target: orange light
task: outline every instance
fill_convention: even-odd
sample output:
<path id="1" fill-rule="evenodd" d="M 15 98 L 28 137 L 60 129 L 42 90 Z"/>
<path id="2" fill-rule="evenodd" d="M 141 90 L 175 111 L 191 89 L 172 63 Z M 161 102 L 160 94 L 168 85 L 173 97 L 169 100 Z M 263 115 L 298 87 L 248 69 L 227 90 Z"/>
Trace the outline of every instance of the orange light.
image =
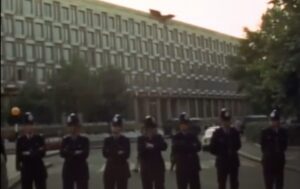
<path id="1" fill-rule="evenodd" d="M 20 108 L 15 106 L 16 107 L 12 107 L 11 110 L 11 115 L 14 116 L 18 116 L 22 113 L 21 112 Z"/>

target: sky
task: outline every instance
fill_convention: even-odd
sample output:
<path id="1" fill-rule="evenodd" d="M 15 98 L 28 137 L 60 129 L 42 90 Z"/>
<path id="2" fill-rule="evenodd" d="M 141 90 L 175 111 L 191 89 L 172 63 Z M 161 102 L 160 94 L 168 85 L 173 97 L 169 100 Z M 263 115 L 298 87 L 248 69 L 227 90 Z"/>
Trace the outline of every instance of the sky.
<path id="1" fill-rule="evenodd" d="M 261 22 L 261 17 L 267 9 L 269 0 L 101 0 L 108 2 L 135 9 L 147 12 L 151 9 L 159 10 L 163 14 L 174 14 L 175 18 L 174 19 L 192 24 L 238 37 L 244 37 L 245 35 L 243 29 L 247 27 L 252 30 L 258 30 Z"/>

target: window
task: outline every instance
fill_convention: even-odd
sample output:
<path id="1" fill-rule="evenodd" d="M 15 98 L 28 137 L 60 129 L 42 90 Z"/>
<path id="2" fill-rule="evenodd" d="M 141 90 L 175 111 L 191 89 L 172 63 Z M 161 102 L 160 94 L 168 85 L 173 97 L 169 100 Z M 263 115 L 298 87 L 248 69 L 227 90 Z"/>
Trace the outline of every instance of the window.
<path id="1" fill-rule="evenodd" d="M 94 33 L 92 32 L 88 32 L 87 35 L 87 41 L 88 45 L 94 45 L 95 44 L 94 41 Z"/>
<path id="2" fill-rule="evenodd" d="M 109 44 L 111 48 L 115 49 L 115 35 L 116 34 L 112 33 L 110 35 L 110 44 Z"/>
<path id="3" fill-rule="evenodd" d="M 36 12 L 35 10 L 35 15 L 38 17 L 42 17 L 43 16 L 42 12 L 43 14 L 43 9 L 42 11 L 43 7 L 42 1 L 36 1 L 34 2 L 35 8 Z"/>
<path id="4" fill-rule="evenodd" d="M 123 20 L 122 25 L 122 27 L 123 31 L 128 32 L 128 21 L 127 20 Z"/>
<path id="5" fill-rule="evenodd" d="M 102 41 L 103 47 L 108 47 L 109 42 L 108 35 L 104 34 L 102 37 Z"/>
<path id="6" fill-rule="evenodd" d="M 24 43 L 22 42 L 18 42 L 20 41 L 16 42 L 16 57 L 20 59 L 23 59 L 24 57 Z"/>
<path id="7" fill-rule="evenodd" d="M 75 6 L 71 6 L 71 23 L 73 24 L 77 24 L 77 7 Z"/>
<path id="8" fill-rule="evenodd" d="M 137 34 L 141 34 L 141 30 L 140 25 L 139 23 L 135 23 L 135 32 L 133 33 Z"/>
<path id="9" fill-rule="evenodd" d="M 135 51 L 136 49 L 136 44 L 134 39 L 130 39 L 130 49 L 131 51 Z"/>
<path id="10" fill-rule="evenodd" d="M 44 16 L 50 18 L 52 17 L 52 8 L 50 3 L 44 3 Z"/>
<path id="11" fill-rule="evenodd" d="M 60 21 L 60 3 L 58 2 L 54 2 L 53 5 L 53 9 L 54 15 L 53 13 L 54 17 L 55 22 L 56 21 Z"/>
<path id="12" fill-rule="evenodd" d="M 150 37 L 152 36 L 152 26 L 148 25 L 147 28 L 147 36 Z"/>
<path id="13" fill-rule="evenodd" d="M 70 60 L 70 49 L 63 49 L 63 57 L 64 61 L 69 62 Z"/>
<path id="14" fill-rule="evenodd" d="M 47 40 L 51 41 L 52 39 L 52 26 L 51 22 L 46 22 L 45 25 L 45 36 L 46 40 Z"/>
<path id="15" fill-rule="evenodd" d="M 68 21 L 69 19 L 69 8 L 65 7 L 63 7 L 62 10 L 62 20 L 64 21 Z"/>
<path id="16" fill-rule="evenodd" d="M 102 59 L 101 61 L 102 57 L 102 54 L 100 53 L 96 53 L 95 56 L 95 62 L 97 67 L 100 67 L 101 65 L 101 63 Z"/>
<path id="17" fill-rule="evenodd" d="M 19 15 L 23 14 L 23 5 L 22 4 L 23 0 L 16 0 L 16 4 L 15 11 L 16 9 L 16 14 Z M 9 1 L 12 3 L 13 3 L 13 1 Z M 1 6 L 2 9 L 4 6 Z M 3 3 L 3 0 L 2 1 Z"/>
<path id="18" fill-rule="evenodd" d="M 53 34 L 54 38 L 54 41 L 60 41 L 62 39 L 61 28 L 61 27 L 56 26 L 55 25 Z"/>
<path id="19" fill-rule="evenodd" d="M 134 23 L 133 19 L 129 19 L 129 32 L 130 34 L 134 34 Z"/>
<path id="20" fill-rule="evenodd" d="M 94 22 L 95 26 L 100 27 L 101 27 L 101 21 L 100 14 L 96 14 L 95 12 L 94 17 Z"/>
<path id="21" fill-rule="evenodd" d="M 13 59 L 14 57 L 14 44 L 11 42 L 6 42 L 5 47 L 5 54 L 7 59 Z"/>
<path id="22" fill-rule="evenodd" d="M 71 41 L 74 45 L 74 43 L 78 43 L 78 31 L 76 29 L 72 29 L 71 32 Z"/>
<path id="23" fill-rule="evenodd" d="M 30 44 L 27 44 L 26 47 L 26 57 L 27 61 L 30 61 L 34 59 L 34 46 Z"/>
<path id="24" fill-rule="evenodd" d="M 13 7 L 14 3 L 12 0 L 2 0 L 1 2 L 5 3 L 5 6 L 4 6 L 6 10 L 13 11 Z M 1 6 L 2 8 L 2 3 Z"/>
<path id="25" fill-rule="evenodd" d="M 54 49 L 54 59 L 56 62 L 60 62 L 61 61 L 62 53 L 61 55 L 62 51 L 62 48 L 59 46 L 55 46 Z"/>
<path id="26" fill-rule="evenodd" d="M 68 24 L 67 26 L 66 24 L 63 28 L 63 34 L 64 42 L 69 42 L 70 41 L 69 36 L 69 31 L 70 33 L 69 28 Z"/>
<path id="27" fill-rule="evenodd" d="M 81 10 L 79 12 L 79 17 L 78 18 L 79 24 L 85 24 L 85 12 Z"/>
<path id="28" fill-rule="evenodd" d="M 23 36 L 24 34 L 24 24 L 22 20 L 17 20 L 15 23 L 15 35 L 19 36 Z"/>
<path id="29" fill-rule="evenodd" d="M 115 22 L 114 17 L 109 17 L 109 29 L 115 29 Z"/>
<path id="30" fill-rule="evenodd" d="M 85 45 L 86 43 L 85 35 L 86 35 L 84 30 L 82 28 L 79 32 L 79 38 L 80 36 L 79 40 L 80 38 L 80 44 Z"/>
<path id="31" fill-rule="evenodd" d="M 25 0 L 23 1 L 24 5 L 23 4 L 24 8 L 24 14 L 27 15 L 32 15 L 33 13 L 33 2 L 32 1 L 34 0 Z"/>
<path id="32" fill-rule="evenodd" d="M 37 68 L 37 82 L 40 83 L 45 81 L 45 73 L 44 68 Z"/>
<path id="33" fill-rule="evenodd" d="M 93 17 L 92 16 L 93 14 L 91 9 L 88 9 L 87 12 L 87 25 L 89 26 L 93 26 Z"/>
<path id="34" fill-rule="evenodd" d="M 47 62 L 49 62 L 53 60 L 53 48 L 51 47 L 46 47 L 45 50 L 45 57 Z"/>
<path id="35" fill-rule="evenodd" d="M 32 38 L 33 38 L 33 20 L 28 20 L 26 21 L 27 27 L 27 37 Z"/>
<path id="36" fill-rule="evenodd" d="M 24 81 L 25 79 L 25 69 L 20 67 L 18 68 L 17 69 L 17 80 L 20 81 Z"/>
<path id="37" fill-rule="evenodd" d="M 116 18 L 116 28 L 118 32 L 121 32 L 122 28 L 121 27 L 121 16 L 117 15 Z"/>
<path id="38" fill-rule="evenodd" d="M 36 58 L 37 60 L 42 61 L 44 56 L 43 48 L 42 44 L 38 44 L 34 47 L 36 48 L 35 54 L 36 52 Z"/>
<path id="39" fill-rule="evenodd" d="M 43 25 L 39 23 L 36 23 L 35 26 L 35 35 L 36 39 L 43 38 Z"/>
<path id="40" fill-rule="evenodd" d="M 6 23 L 5 21 L 5 26 L 4 30 L 6 27 L 6 34 L 11 35 L 13 34 L 13 17 L 11 16 L 7 16 L 5 19 Z"/>
<path id="41" fill-rule="evenodd" d="M 107 29 L 108 28 L 107 19 L 107 13 L 106 12 L 102 12 L 102 25 L 104 29 Z"/>
<path id="42" fill-rule="evenodd" d="M 122 41 L 121 37 L 117 37 L 116 39 L 116 43 L 117 49 L 121 49 L 122 47 Z"/>

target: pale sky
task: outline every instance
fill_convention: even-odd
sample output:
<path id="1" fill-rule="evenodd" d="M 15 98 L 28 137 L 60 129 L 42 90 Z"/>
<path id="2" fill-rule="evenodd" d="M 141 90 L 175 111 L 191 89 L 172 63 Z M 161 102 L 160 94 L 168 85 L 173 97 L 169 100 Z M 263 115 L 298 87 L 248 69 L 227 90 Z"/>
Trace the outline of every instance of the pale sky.
<path id="1" fill-rule="evenodd" d="M 155 9 L 161 11 L 162 14 L 173 14 L 176 16 L 174 19 L 217 31 L 239 37 L 244 37 L 243 27 L 247 27 L 253 30 L 258 29 L 261 22 L 261 16 L 266 10 L 268 6 L 267 2 L 271 0 L 101 0 L 108 2 L 135 9 L 148 12 L 151 9 Z"/>

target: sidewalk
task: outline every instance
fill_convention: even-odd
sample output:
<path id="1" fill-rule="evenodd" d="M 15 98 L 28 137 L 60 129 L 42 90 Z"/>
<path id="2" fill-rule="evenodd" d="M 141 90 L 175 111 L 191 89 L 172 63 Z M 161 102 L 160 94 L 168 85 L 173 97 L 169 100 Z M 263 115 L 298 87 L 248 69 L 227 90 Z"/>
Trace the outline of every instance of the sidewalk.
<path id="1" fill-rule="evenodd" d="M 251 142 L 245 141 L 244 141 L 242 145 L 242 147 L 239 153 L 241 156 L 247 158 L 251 160 L 260 162 L 261 160 L 262 155 L 261 150 L 259 144 L 255 144 Z M 286 153 L 286 169 L 300 173 L 300 147 L 289 147 Z"/>

